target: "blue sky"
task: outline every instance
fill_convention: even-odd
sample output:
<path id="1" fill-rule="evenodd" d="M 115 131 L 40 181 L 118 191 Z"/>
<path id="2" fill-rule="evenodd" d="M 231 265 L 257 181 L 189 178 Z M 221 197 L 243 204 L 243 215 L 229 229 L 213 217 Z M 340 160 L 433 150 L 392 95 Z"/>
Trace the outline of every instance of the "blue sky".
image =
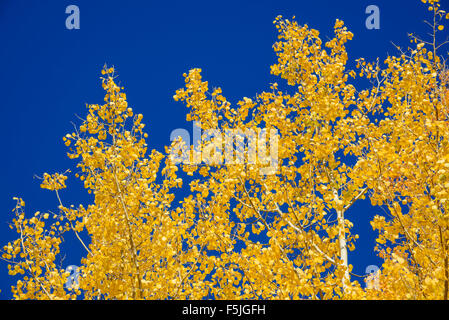
<path id="1" fill-rule="evenodd" d="M 74 166 L 74 161 L 67 159 L 62 137 L 73 129 L 70 121 L 76 121 L 75 114 L 84 115 L 86 103 L 102 103 L 103 91 L 100 85 L 100 70 L 105 63 L 115 66 L 128 97 L 128 101 L 135 111 L 144 114 L 150 147 L 162 150 L 168 144 L 171 131 L 177 128 L 192 130 L 192 124 L 185 121 L 186 107 L 172 99 L 175 90 L 184 85 L 182 74 L 195 67 L 203 68 L 203 77 L 213 86 L 220 86 L 229 100 L 235 102 L 243 96 L 253 97 L 258 93 L 269 88 L 269 83 L 282 80 L 269 75 L 269 66 L 276 61 L 272 46 L 276 39 L 276 31 L 272 22 L 280 14 L 287 18 L 294 16 L 302 24 L 306 23 L 320 31 L 323 38 L 331 37 L 335 18 L 343 19 L 355 36 L 348 46 L 350 59 L 385 57 L 396 52 L 391 42 L 406 48 L 409 44 L 406 33 L 413 32 L 422 36 L 428 31 L 422 20 L 427 16 L 426 7 L 417 0 L 400 0 L 290 1 L 280 0 L 234 1 L 138 1 L 92 0 L 88 1 L 0 0 L 0 107 L 3 121 L 0 127 L 2 182 L 0 186 L 0 245 L 5 244 L 15 236 L 8 227 L 14 202 L 12 196 L 24 197 L 29 215 L 35 211 L 55 210 L 57 206 L 54 194 L 39 188 L 39 181 L 32 177 L 46 172 L 63 171 Z M 372 252 L 375 237 L 369 222 L 377 211 L 361 201 L 355 205 L 348 218 L 353 221 L 360 238 L 350 259 L 356 273 L 363 274 L 367 265 L 380 263 Z M 66 203 L 86 203 L 89 199 L 77 181 L 71 180 L 62 196 Z M 365 8 L 372 3 L 380 8 L 380 30 L 368 30 L 365 26 Z M 66 6 L 74 4 L 80 8 L 80 30 L 69 30 L 65 28 Z M 7 264 L 0 262 L 0 299 L 11 298 L 10 289 L 13 279 L 7 275 Z M 67 240 L 65 265 L 78 264 L 82 252 Z M 449 1 L 442 0 L 443 9 L 449 10 Z"/>

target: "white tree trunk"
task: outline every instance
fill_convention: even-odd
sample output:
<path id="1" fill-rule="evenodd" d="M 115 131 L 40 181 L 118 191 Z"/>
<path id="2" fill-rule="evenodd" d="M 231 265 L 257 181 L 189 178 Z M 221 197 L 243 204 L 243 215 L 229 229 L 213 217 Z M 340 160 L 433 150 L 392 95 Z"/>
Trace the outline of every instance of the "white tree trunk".
<path id="1" fill-rule="evenodd" d="M 337 210 L 337 214 L 339 231 L 338 238 L 339 238 L 339 242 L 340 256 L 345 272 L 342 282 L 343 289 L 346 293 L 350 280 L 349 275 L 348 260 L 347 245 L 345 232 L 344 213 L 344 208 Z M 340 206 L 340 200 L 338 194 L 336 190 L 334 190 L 334 199 L 338 206 Z"/>

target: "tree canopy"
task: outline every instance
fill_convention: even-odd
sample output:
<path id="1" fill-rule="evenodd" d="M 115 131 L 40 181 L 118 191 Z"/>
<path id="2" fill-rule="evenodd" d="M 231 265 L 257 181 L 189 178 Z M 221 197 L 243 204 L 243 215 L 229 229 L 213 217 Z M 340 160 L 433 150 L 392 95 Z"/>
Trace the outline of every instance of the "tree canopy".
<path id="1" fill-rule="evenodd" d="M 275 83 L 252 99 L 244 97 L 234 105 L 228 101 L 221 88 L 210 87 L 197 67 L 184 74 L 185 86 L 176 91 L 174 98 L 188 107 L 187 120 L 195 123 L 202 133 L 192 145 L 181 138 L 174 139 L 163 151 L 149 150 L 146 141 L 151 138 L 144 130 L 143 116 L 128 105 L 124 87 L 118 86 L 114 68 L 104 67 L 101 79 L 105 95 L 103 104 L 88 104 L 86 117 L 63 139 L 68 149 L 68 157 L 77 163 L 70 172 L 43 175 L 41 187 L 56 193 L 57 213 L 43 212 L 25 215 L 25 201 L 17 197 L 11 228 L 17 231 L 17 238 L 4 246 L 2 257 L 8 264 L 10 275 L 19 277 L 12 291 L 15 299 L 401 299 L 449 299 L 449 217 L 447 200 L 449 196 L 449 73 L 436 38 L 449 14 L 442 10 L 438 0 L 424 0 L 430 11 L 432 36 L 429 41 L 411 35 L 412 48 L 399 51 L 382 62 L 357 60 L 357 70 L 349 70 L 346 44 L 354 36 L 339 19 L 334 26 L 334 37 L 323 43 L 318 30 L 279 16 L 274 21 L 279 36 L 273 47 L 278 59 L 270 70 L 282 83 Z M 375 216 L 370 225 L 379 233 L 374 250 L 383 261 L 380 271 L 363 281 L 354 277 L 347 252 L 355 249 L 358 235 L 351 232 L 353 225 L 348 211 L 356 202 L 367 198 L 386 213 Z M 73 233 L 85 251 L 76 281 L 67 286 L 71 274 L 59 266 L 60 246 L 66 233 Z M 95 200 L 87 206 L 65 204 L 60 196 L 72 171 Z M 356 88 L 355 81 L 365 79 L 368 88 Z M 180 199 L 176 194 L 179 188 L 189 193 Z"/>

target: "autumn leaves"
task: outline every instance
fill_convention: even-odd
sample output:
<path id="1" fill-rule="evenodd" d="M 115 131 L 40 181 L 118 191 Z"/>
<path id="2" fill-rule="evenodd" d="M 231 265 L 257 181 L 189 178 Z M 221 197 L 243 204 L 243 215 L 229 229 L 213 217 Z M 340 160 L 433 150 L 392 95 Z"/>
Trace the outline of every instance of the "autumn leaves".
<path id="1" fill-rule="evenodd" d="M 449 161 L 448 89 L 447 70 L 434 41 L 424 43 L 413 37 L 414 49 L 387 58 L 384 63 L 358 60 L 357 70 L 347 70 L 348 56 L 345 45 L 354 36 L 339 19 L 334 26 L 335 36 L 323 44 L 318 31 L 278 16 L 274 22 L 280 35 L 273 47 L 278 59 L 270 71 L 286 82 L 275 83 L 252 99 L 244 98 L 233 106 L 218 87 L 209 92 L 209 83 L 203 80 L 200 68 L 185 73 L 185 88 L 177 90 L 174 98 L 188 106 L 187 120 L 196 122 L 201 131 L 194 139 L 195 148 L 176 149 L 180 141 L 176 140 L 162 152 L 147 149 L 144 119 L 128 105 L 123 88 L 117 85 L 113 67 L 102 70 L 102 85 L 105 91 L 104 103 L 88 105 L 88 114 L 74 131 L 64 137 L 69 157 L 78 161 L 74 172 L 95 199 L 88 207 L 65 206 L 59 192 L 65 187 L 66 175 L 44 174 L 42 187 L 56 192 L 59 213 L 52 215 L 38 213 L 32 218 L 25 217 L 23 200 L 18 199 L 12 226 L 19 236 L 4 247 L 3 259 L 8 261 L 11 275 L 22 276 L 12 290 L 16 299 L 70 299 L 80 297 L 91 299 L 200 299 L 204 298 L 231 299 L 447 299 L 449 287 L 449 218 L 448 211 Z M 204 150 L 211 150 L 224 143 L 217 134 L 201 140 L 206 130 L 253 132 L 274 129 L 278 135 L 275 174 L 261 174 L 266 163 L 243 156 L 242 161 L 203 163 L 193 161 L 176 163 L 172 156 L 186 151 L 189 160 Z M 376 276 L 376 283 L 367 287 L 355 277 L 347 252 L 356 249 L 358 235 L 351 233 L 352 224 L 349 209 L 363 198 L 369 198 L 373 206 L 381 206 L 386 214 L 373 217 L 372 227 L 379 233 L 375 250 L 384 262 Z M 73 232 L 86 253 L 79 270 L 78 287 L 67 290 L 62 287 L 69 275 L 56 263 L 65 232 Z M 433 30 L 441 30 L 441 17 L 447 16 L 437 1 L 431 0 L 430 5 L 434 20 Z M 365 90 L 356 89 L 353 79 L 358 77 L 366 78 L 370 84 Z M 251 145 L 242 145 L 242 154 L 251 155 Z M 176 194 L 176 188 L 184 188 L 186 194 Z"/>

